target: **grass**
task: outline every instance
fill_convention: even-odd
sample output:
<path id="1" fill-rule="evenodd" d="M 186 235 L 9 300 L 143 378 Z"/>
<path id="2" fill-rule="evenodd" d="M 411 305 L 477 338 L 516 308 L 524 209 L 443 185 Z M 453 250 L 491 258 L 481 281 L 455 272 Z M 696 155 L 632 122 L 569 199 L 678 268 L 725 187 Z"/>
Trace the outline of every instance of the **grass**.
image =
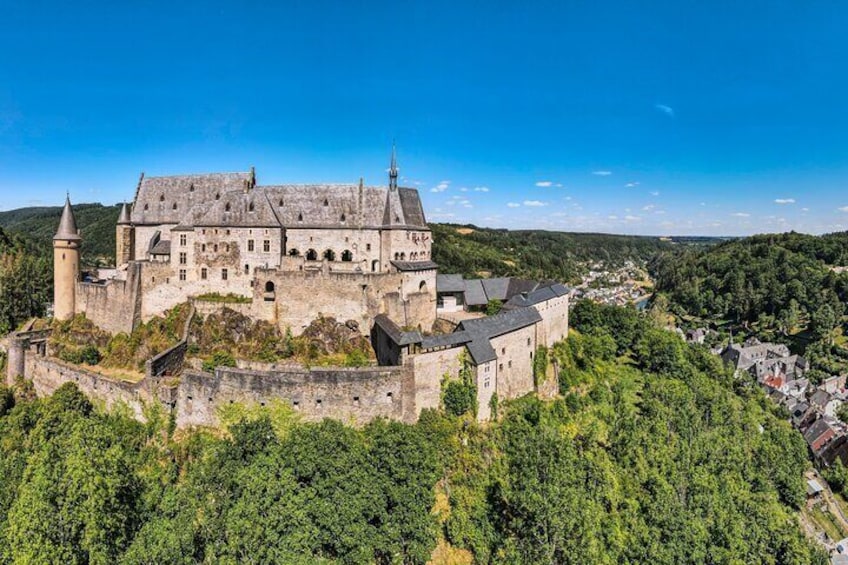
<path id="1" fill-rule="evenodd" d="M 217 293 L 206 293 L 195 297 L 196 300 L 207 302 L 220 303 L 227 303 L 248 304 L 252 302 L 252 298 L 242 296 L 231 293 L 224 295 Z"/>
<path id="2" fill-rule="evenodd" d="M 829 512 L 821 510 L 817 505 L 811 509 L 807 511 L 810 518 L 816 525 L 820 529 L 825 532 L 832 541 L 837 541 L 844 538 L 842 531 L 834 521 Z"/>

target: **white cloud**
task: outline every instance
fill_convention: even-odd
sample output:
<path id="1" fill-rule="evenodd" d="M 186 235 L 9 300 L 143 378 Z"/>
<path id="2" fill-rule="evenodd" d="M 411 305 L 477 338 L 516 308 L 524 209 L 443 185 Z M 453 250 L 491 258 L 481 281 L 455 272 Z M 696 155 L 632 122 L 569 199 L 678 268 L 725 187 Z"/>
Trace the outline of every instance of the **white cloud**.
<path id="1" fill-rule="evenodd" d="M 552 181 L 539 181 L 535 183 L 535 186 L 540 187 L 550 187 L 554 184 L 553 183 Z"/>
<path id="2" fill-rule="evenodd" d="M 611 220 L 617 220 L 618 218 L 618 216 L 614 215 L 610 215 L 606 217 Z"/>
<path id="3" fill-rule="evenodd" d="M 843 206 L 839 208 L 838 209 L 838 210 L 844 212 L 848 212 L 848 206 Z"/>
<path id="4" fill-rule="evenodd" d="M 432 188 L 431 187 L 431 192 L 435 192 L 438 193 L 443 192 L 449 188 L 449 181 L 442 181 L 436 186 Z"/>
<path id="5" fill-rule="evenodd" d="M 510 208 L 517 208 L 521 206 L 519 203 L 511 202 L 510 202 L 506 205 Z"/>
<path id="6" fill-rule="evenodd" d="M 637 182 L 629 182 L 625 184 L 625 188 L 626 187 L 630 188 L 638 186 L 641 183 Z"/>
<path id="7" fill-rule="evenodd" d="M 628 215 L 623 218 L 627 221 L 638 221 L 642 219 L 638 216 L 632 215 Z"/>
<path id="8" fill-rule="evenodd" d="M 466 187 L 461 187 L 459 190 L 462 192 L 467 192 L 469 189 Z"/>
<path id="9" fill-rule="evenodd" d="M 662 104 L 655 104 L 655 109 L 665 114 L 670 117 L 675 118 L 675 113 L 674 109 L 666 105 Z"/>
<path id="10" fill-rule="evenodd" d="M 534 207 L 540 207 L 547 206 L 547 202 L 545 202 L 537 200 L 527 200 L 523 201 L 523 206 Z"/>
<path id="11" fill-rule="evenodd" d="M 655 197 L 660 195 L 660 192 L 658 191 L 652 191 L 648 194 Z"/>
<path id="12" fill-rule="evenodd" d="M 794 204 L 796 199 L 792 198 L 779 198 L 774 200 L 775 203 L 780 205 L 789 204 Z"/>
<path id="13" fill-rule="evenodd" d="M 740 212 L 735 212 L 737 213 L 733 213 L 730 215 L 736 217 L 745 218 L 750 217 L 750 213 Z M 848 211 L 848 207 L 846 207 L 847 212 Z"/>
<path id="14" fill-rule="evenodd" d="M 612 172 L 607 170 L 598 170 L 592 172 L 593 175 L 602 176 L 607 176 L 612 175 Z"/>
<path id="15" fill-rule="evenodd" d="M 490 190 L 488 187 L 484 186 L 479 186 L 472 189 L 476 192 L 489 192 Z"/>
<path id="16" fill-rule="evenodd" d="M 432 214 L 429 216 L 435 219 L 445 219 L 454 218 L 456 214 L 450 213 L 440 213 L 436 214 Z"/>
<path id="17" fill-rule="evenodd" d="M 805 207 L 800 209 L 802 210 L 800 211 L 804 212 L 808 212 L 809 210 L 809 208 Z"/>
<path id="18" fill-rule="evenodd" d="M 655 205 L 653 204 L 649 204 L 642 207 L 643 212 L 644 211 L 650 211 L 655 208 Z"/>

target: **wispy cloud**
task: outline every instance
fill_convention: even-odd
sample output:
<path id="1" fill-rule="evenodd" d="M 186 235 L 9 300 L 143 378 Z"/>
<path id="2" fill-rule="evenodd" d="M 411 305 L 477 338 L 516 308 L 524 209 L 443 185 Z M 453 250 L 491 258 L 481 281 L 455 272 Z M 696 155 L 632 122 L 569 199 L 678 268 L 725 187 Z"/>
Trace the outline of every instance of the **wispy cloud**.
<path id="1" fill-rule="evenodd" d="M 660 195 L 660 192 L 658 191 L 652 191 L 648 194 L 655 197 Z"/>
<path id="2" fill-rule="evenodd" d="M 674 109 L 669 106 L 662 104 L 655 104 L 655 109 L 659 111 L 672 118 L 676 117 Z"/>
<path id="3" fill-rule="evenodd" d="M 523 206 L 534 207 L 538 207 L 547 206 L 547 202 L 545 202 L 537 200 L 527 200 L 523 201 Z"/>
<path id="4" fill-rule="evenodd" d="M 742 218 L 745 218 L 750 217 L 750 213 L 742 212 L 736 212 L 731 214 L 731 216 Z M 848 211 L 848 207 L 846 207 L 846 211 Z"/>
<path id="5" fill-rule="evenodd" d="M 653 204 L 649 204 L 642 207 L 643 212 L 644 211 L 649 211 L 653 210 L 656 206 Z"/>
<path id="6" fill-rule="evenodd" d="M 472 189 L 476 192 L 489 192 L 490 190 L 488 187 L 484 186 L 479 186 Z"/>
<path id="7" fill-rule="evenodd" d="M 540 187 L 550 187 L 554 184 L 553 183 L 552 181 L 539 181 L 535 183 L 535 186 Z"/>
<path id="8" fill-rule="evenodd" d="M 449 188 L 450 181 L 442 181 L 430 190 L 433 192 L 438 193 L 443 192 Z"/>
<path id="9" fill-rule="evenodd" d="M 630 188 L 632 188 L 637 186 L 641 183 L 637 182 L 629 182 L 625 184 L 625 187 Z"/>
<path id="10" fill-rule="evenodd" d="M 848 206 L 841 206 L 843 207 L 839 207 L 838 210 L 844 212 L 848 212 Z"/>
<path id="11" fill-rule="evenodd" d="M 521 204 L 513 202 L 508 202 L 507 205 L 510 208 L 517 208 L 521 206 Z"/>
<path id="12" fill-rule="evenodd" d="M 593 175 L 600 176 L 608 176 L 612 175 L 612 172 L 607 170 L 597 170 L 592 172 Z"/>
<path id="13" fill-rule="evenodd" d="M 632 215 L 627 215 L 624 217 L 625 221 L 638 221 L 642 219 L 638 216 Z"/>
<path id="14" fill-rule="evenodd" d="M 793 204 L 796 202 L 794 198 L 779 198 L 774 200 L 775 203 L 780 205 Z"/>

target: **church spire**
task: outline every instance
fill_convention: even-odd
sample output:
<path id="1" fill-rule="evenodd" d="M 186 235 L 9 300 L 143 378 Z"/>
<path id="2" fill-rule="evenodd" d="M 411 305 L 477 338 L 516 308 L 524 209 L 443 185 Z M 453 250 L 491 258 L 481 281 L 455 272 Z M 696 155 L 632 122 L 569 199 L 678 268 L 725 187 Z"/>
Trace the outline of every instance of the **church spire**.
<path id="1" fill-rule="evenodd" d="M 389 173 L 389 187 L 390 191 L 397 191 L 397 180 L 398 172 L 397 167 L 396 150 L 396 146 L 393 140 L 391 159 L 391 163 Z"/>

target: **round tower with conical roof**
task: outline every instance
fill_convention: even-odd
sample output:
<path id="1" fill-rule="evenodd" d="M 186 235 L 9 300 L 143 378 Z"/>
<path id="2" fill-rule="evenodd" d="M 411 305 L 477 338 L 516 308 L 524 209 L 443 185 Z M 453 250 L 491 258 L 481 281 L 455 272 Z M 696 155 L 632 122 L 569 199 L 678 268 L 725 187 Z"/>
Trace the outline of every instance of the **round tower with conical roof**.
<path id="1" fill-rule="evenodd" d="M 77 228 L 68 195 L 63 209 L 61 219 L 56 233 L 53 239 L 54 257 L 54 319 L 65 320 L 72 318 L 75 313 L 75 306 L 76 285 L 80 276 L 80 249 L 82 241 Z"/>

